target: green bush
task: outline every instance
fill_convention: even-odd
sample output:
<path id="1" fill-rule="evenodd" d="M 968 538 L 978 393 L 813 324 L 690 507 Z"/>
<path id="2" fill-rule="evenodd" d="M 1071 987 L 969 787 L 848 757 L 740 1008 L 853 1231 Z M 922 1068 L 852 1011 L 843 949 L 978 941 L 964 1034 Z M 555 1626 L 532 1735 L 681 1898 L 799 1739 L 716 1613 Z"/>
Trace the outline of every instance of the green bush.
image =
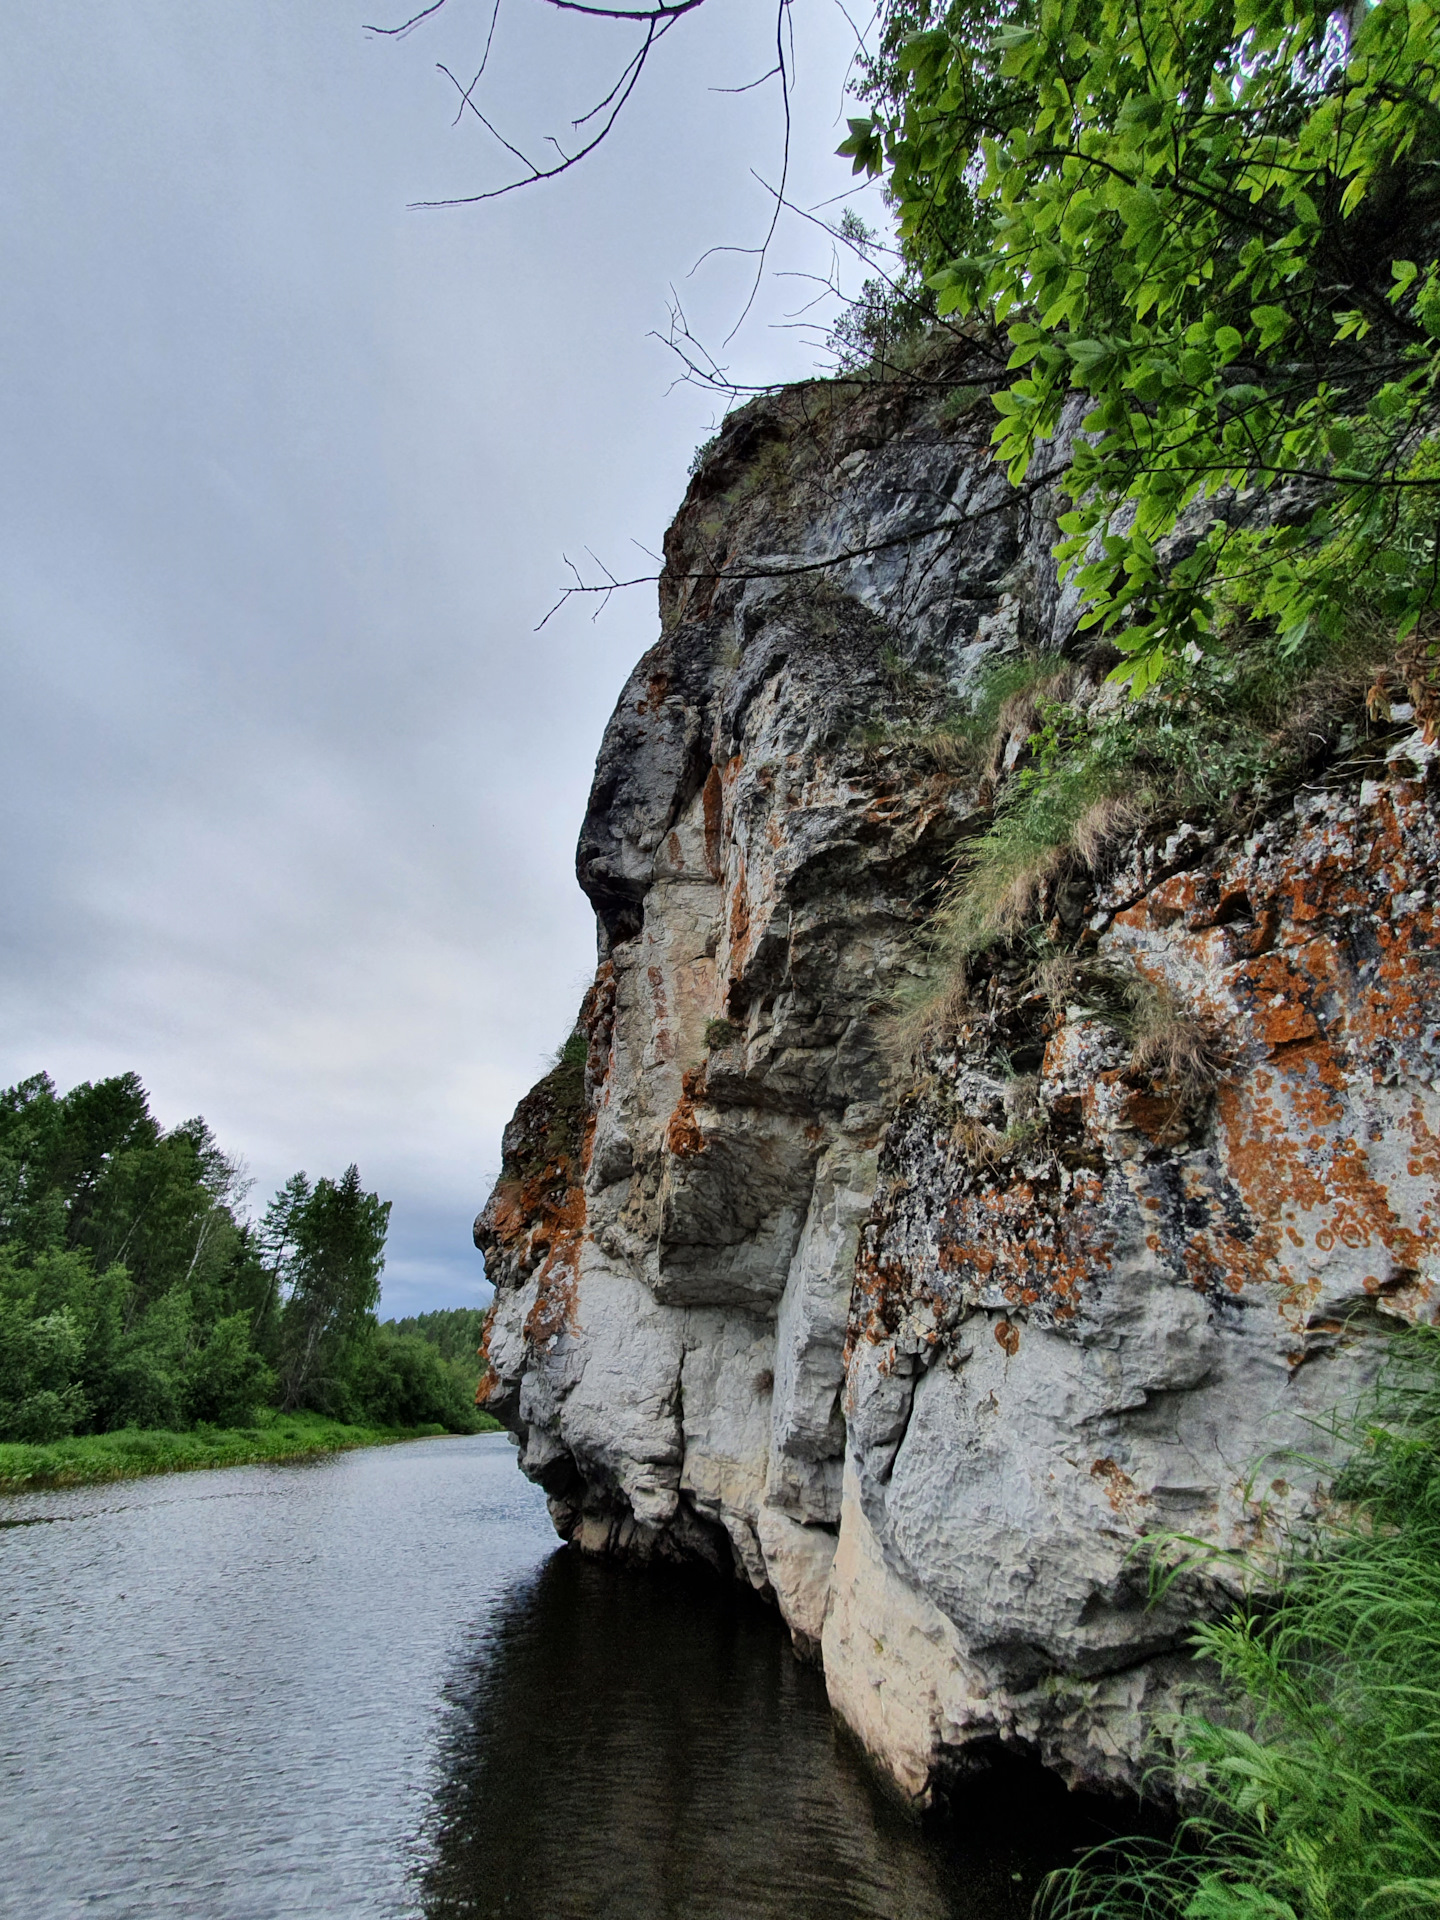
<path id="1" fill-rule="evenodd" d="M 1440 9 L 1434 0 L 1385 0 L 1357 7 L 1223 0 L 1178 7 L 1159 0 L 887 0 L 878 56 L 863 73 L 872 114 L 852 121 L 844 147 L 859 171 L 886 172 L 907 263 L 937 297 L 938 315 L 966 315 L 1009 369 L 993 393 L 995 446 L 1015 484 L 1043 476 L 1069 497 L 1056 554 L 1084 600 L 1081 626 L 1101 628 L 1125 657 L 1113 673 L 1138 691 L 1214 640 L 1223 600 L 1239 596 L 1293 648 L 1319 632 L 1334 638 L 1359 606 L 1377 607 L 1399 639 L 1417 629 L 1434 665 L 1440 593 L 1436 508 L 1440 497 L 1440 218 Z M 1082 433 L 1060 431 L 1079 395 Z"/>
<path id="2" fill-rule="evenodd" d="M 452 1359 L 433 1344 L 380 1333 L 376 1317 L 389 1205 L 363 1189 L 356 1167 L 336 1181 L 297 1174 L 276 1195 L 258 1224 L 241 1218 L 239 1164 L 223 1153 L 199 1118 L 167 1132 L 154 1120 L 138 1076 L 125 1074 L 60 1093 L 43 1074 L 0 1092 L 0 1443 L 46 1447 L 112 1431 L 130 1434 L 124 1457 L 144 1454 L 138 1434 L 176 1435 L 193 1428 L 245 1429 L 283 1389 L 288 1402 L 350 1423 L 476 1430 L 489 1423 L 474 1411 L 481 1315 L 463 1313 L 464 1329 L 446 1322 L 444 1342 L 461 1343 Z M 552 1074 L 568 1118 L 583 1100 L 585 1038 L 571 1035 Z M 426 1315 L 415 1331 L 435 1333 Z"/>
<path id="3" fill-rule="evenodd" d="M 349 1384 L 356 1403 L 365 1407 L 367 1418 L 379 1424 L 399 1427 L 436 1424 L 458 1433 L 482 1430 L 474 1403 L 473 1371 L 462 1363 L 447 1360 L 436 1345 L 415 1336 L 394 1334 L 382 1325 L 358 1359 Z"/>
<path id="4" fill-rule="evenodd" d="M 190 1361 L 185 1380 L 186 1403 L 191 1420 L 226 1427 L 245 1426 L 253 1420 L 258 1408 L 272 1400 L 276 1387 L 276 1375 L 251 1345 L 249 1315 L 241 1312 L 220 1319 L 213 1325 L 206 1343 Z"/>
<path id="5" fill-rule="evenodd" d="M 1054 1920 L 1395 1920 L 1440 1911 L 1440 1330 L 1426 1327 L 1393 1337 L 1392 1362 L 1372 1407 L 1339 1428 L 1354 1444 L 1318 1530 L 1294 1544 L 1279 1597 L 1249 1606 L 1195 1634 L 1196 1653 L 1215 1662 L 1229 1699 L 1228 1713 L 1182 1719 L 1170 1781 L 1202 1799 L 1170 1846 L 1135 1841 L 1102 1851 L 1048 1883 L 1040 1909 Z"/>
<path id="6" fill-rule="evenodd" d="M 42 1316 L 31 1316 L 18 1301 L 0 1299 L 0 1440 L 44 1444 L 72 1433 L 89 1412 L 85 1397 L 74 1379 L 82 1348 L 81 1332 L 69 1310 L 64 1308 Z"/>

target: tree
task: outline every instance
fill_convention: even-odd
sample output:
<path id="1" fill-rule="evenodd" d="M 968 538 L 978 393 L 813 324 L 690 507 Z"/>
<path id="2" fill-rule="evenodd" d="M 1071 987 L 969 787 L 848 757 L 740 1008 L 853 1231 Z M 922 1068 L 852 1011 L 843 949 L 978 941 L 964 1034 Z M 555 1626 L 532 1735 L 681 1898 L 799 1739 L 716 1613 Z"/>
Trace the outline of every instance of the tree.
<path id="1" fill-rule="evenodd" d="M 0 1091 L 0 1439 L 51 1440 L 75 1431 L 244 1424 L 283 1387 L 283 1404 L 394 1424 L 442 1422 L 463 1431 L 475 1425 L 461 1373 L 430 1345 L 380 1333 L 375 1318 L 390 1205 L 362 1189 L 355 1165 L 337 1181 L 296 1174 L 276 1194 L 258 1225 L 236 1216 L 249 1188 L 240 1160 L 223 1152 L 202 1118 L 166 1131 L 153 1119 L 140 1078 L 126 1074 L 60 1094 L 45 1074 Z"/>
<path id="2" fill-rule="evenodd" d="M 322 1177 L 312 1189 L 303 1173 L 287 1183 L 266 1217 L 266 1232 L 278 1237 L 281 1282 L 287 1295 L 282 1324 L 282 1403 L 286 1410 L 313 1404 L 323 1411 L 343 1410 L 345 1363 L 360 1336 L 374 1323 L 390 1206 L 362 1190 L 357 1167 L 353 1163 L 337 1183 Z"/>
<path id="3" fill-rule="evenodd" d="M 906 238 L 947 313 L 987 315 L 1009 329 L 1012 380 L 994 395 L 996 447 L 1015 482 L 1058 455 L 1071 502 L 1058 555 L 1089 603 L 1083 624 L 1102 629 L 1126 657 L 1115 673 L 1140 691 L 1184 651 L 1211 647 L 1217 623 L 1272 622 L 1292 650 L 1370 609 L 1406 635 L 1435 633 L 1440 531 L 1440 13 L 1434 0 L 1389 0 L 1340 12 L 1322 0 L 1215 0 L 1187 8 L 1167 0 L 1023 0 L 999 14 L 965 1 L 939 17 L 907 0 L 890 18 L 919 29 L 895 40 L 871 117 L 853 122 L 845 147 L 859 172 L 887 169 Z M 1422 644 L 1410 663 L 1423 681 L 1433 674 Z"/>

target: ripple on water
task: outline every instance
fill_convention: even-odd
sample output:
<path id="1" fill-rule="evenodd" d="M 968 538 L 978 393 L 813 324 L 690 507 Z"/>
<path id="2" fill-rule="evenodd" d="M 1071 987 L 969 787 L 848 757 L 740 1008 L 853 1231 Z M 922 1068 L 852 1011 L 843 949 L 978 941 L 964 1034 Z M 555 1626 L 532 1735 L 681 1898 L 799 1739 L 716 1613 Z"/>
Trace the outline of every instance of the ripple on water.
<path id="1" fill-rule="evenodd" d="M 1083 1813 L 1027 1777 L 966 1804 L 974 1843 L 919 1829 L 881 1795 L 829 1716 L 820 1675 L 796 1663 L 772 1612 L 714 1580 L 642 1577 L 557 1552 L 540 1495 L 521 1479 L 505 1439 L 482 1436 L 371 1450 L 301 1467 L 244 1468 L 0 1501 L 0 1914 L 25 1920 L 186 1915 L 187 1920 L 288 1920 L 291 1915 L 397 1920 L 717 1920 L 884 1916 L 884 1920 L 1008 1920 L 1025 1912 L 1038 1875 L 1083 1836 Z"/>

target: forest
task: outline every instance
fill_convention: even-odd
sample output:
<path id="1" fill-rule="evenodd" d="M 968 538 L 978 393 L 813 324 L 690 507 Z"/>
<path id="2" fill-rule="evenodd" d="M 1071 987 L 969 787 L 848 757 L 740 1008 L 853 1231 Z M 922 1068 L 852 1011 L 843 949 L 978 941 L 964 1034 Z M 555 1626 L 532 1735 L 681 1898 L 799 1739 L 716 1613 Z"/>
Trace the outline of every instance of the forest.
<path id="1" fill-rule="evenodd" d="M 464 1309 L 384 1325 L 377 1317 L 390 1203 L 365 1190 L 354 1164 L 336 1178 L 295 1173 L 256 1219 L 246 1209 L 250 1185 L 238 1158 L 225 1152 L 201 1117 L 166 1130 L 154 1116 L 139 1076 L 127 1072 L 61 1093 L 44 1073 L 0 1092 L 0 1441 L 46 1445 L 73 1436 L 137 1429 L 237 1428 L 271 1410 L 390 1430 L 428 1426 L 469 1433 L 489 1424 L 474 1408 L 481 1312 Z"/>

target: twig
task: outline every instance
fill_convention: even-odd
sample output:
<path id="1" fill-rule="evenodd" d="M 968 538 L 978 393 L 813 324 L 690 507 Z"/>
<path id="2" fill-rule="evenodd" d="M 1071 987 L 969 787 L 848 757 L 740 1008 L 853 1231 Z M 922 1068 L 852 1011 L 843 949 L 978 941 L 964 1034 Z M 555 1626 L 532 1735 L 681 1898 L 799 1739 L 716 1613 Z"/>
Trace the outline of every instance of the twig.
<path id="1" fill-rule="evenodd" d="M 614 592 L 646 584 L 656 584 L 664 575 L 678 581 L 721 580 L 742 581 L 782 579 L 807 575 L 902 546 L 913 546 L 937 533 L 952 533 L 960 527 L 1013 508 L 1017 500 L 1026 498 L 1063 475 L 1068 469 L 1059 465 L 1038 476 L 1029 477 L 1020 487 L 1008 489 L 1004 498 L 988 506 L 941 518 L 927 526 L 830 553 L 812 561 L 800 561 L 772 567 L 748 567 L 727 572 L 723 563 L 712 568 L 680 572 L 664 567 L 662 573 L 619 579 L 597 559 L 608 579 L 599 583 L 585 583 L 574 563 L 563 555 L 564 562 L 576 576 L 577 585 L 565 589 L 534 629 L 538 633 L 569 599 L 580 595 L 601 595 L 600 613 Z"/>

